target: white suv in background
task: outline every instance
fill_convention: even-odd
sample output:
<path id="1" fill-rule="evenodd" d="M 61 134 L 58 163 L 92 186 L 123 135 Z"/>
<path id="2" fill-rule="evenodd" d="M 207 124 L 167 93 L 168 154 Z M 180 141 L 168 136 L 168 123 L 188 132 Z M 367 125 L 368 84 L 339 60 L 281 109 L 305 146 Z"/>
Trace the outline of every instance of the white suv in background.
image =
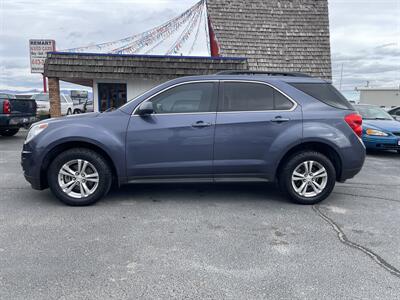
<path id="1" fill-rule="evenodd" d="M 45 116 L 50 115 L 50 109 L 49 94 L 47 93 L 42 93 L 38 94 L 35 94 L 30 98 L 35 100 L 37 105 L 37 114 L 40 116 Z M 74 110 L 74 105 L 72 100 L 69 95 L 60 94 L 61 108 L 61 113 L 63 116 L 72 114 Z"/>

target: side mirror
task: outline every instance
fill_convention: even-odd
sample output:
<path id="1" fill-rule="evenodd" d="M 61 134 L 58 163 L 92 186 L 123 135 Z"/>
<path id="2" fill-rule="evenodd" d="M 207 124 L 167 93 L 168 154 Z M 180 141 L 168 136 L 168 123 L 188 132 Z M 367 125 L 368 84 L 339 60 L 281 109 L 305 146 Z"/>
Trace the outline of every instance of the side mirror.
<path id="1" fill-rule="evenodd" d="M 141 104 L 140 105 L 138 109 L 138 114 L 141 116 L 152 115 L 150 114 L 154 113 L 153 103 L 148 101 L 145 102 Z"/>

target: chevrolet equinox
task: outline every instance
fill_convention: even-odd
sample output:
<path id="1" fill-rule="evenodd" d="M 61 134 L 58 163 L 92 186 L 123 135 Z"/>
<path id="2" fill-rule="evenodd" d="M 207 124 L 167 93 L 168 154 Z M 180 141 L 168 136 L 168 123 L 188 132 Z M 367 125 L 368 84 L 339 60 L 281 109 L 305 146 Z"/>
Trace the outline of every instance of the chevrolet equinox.
<path id="1" fill-rule="evenodd" d="M 34 189 L 42 190 L 49 187 L 56 197 L 68 205 L 88 205 L 94 203 L 107 194 L 113 183 L 117 186 L 128 183 L 171 182 L 223 182 L 254 181 L 277 182 L 283 192 L 293 201 L 300 204 L 315 204 L 329 196 L 337 181 L 342 182 L 354 176 L 361 170 L 365 157 L 365 148 L 360 138 L 362 134 L 362 118 L 345 98 L 327 81 L 298 73 L 264 73 L 231 71 L 211 75 L 179 78 L 160 85 L 135 98 L 119 108 L 110 111 L 45 120 L 32 125 L 24 143 L 22 154 L 22 165 L 25 177 Z"/>

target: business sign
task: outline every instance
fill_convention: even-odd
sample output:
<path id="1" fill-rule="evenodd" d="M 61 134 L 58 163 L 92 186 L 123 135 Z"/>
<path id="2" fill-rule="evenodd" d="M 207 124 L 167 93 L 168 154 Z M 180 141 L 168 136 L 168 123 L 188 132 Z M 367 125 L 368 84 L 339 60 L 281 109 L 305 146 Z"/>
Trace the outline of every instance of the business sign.
<path id="1" fill-rule="evenodd" d="M 47 53 L 50 52 L 55 51 L 55 40 L 50 40 L 34 39 L 29 41 L 30 55 L 30 59 L 31 73 L 44 73 L 44 66 L 45 60 L 47 57 Z"/>

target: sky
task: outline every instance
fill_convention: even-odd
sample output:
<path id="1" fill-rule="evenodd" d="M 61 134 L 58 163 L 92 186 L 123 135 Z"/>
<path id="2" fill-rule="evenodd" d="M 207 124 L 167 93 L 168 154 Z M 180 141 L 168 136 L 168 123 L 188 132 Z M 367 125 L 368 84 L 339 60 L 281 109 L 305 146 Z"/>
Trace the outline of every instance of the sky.
<path id="1" fill-rule="evenodd" d="M 61 0 L 55 1 L 25 0 L 0 0 L 0 89 L 23 90 L 42 87 L 41 74 L 30 74 L 28 40 L 35 38 L 47 38 L 56 40 L 58 50 L 111 41 L 139 33 L 168 21 L 195 4 L 198 0 Z M 329 0 L 333 81 L 334 85 L 346 93 L 351 93 L 355 88 L 368 85 L 374 87 L 398 87 L 400 83 L 400 0 Z M 68 84 L 64 84 L 64 88 L 72 87 Z"/>

